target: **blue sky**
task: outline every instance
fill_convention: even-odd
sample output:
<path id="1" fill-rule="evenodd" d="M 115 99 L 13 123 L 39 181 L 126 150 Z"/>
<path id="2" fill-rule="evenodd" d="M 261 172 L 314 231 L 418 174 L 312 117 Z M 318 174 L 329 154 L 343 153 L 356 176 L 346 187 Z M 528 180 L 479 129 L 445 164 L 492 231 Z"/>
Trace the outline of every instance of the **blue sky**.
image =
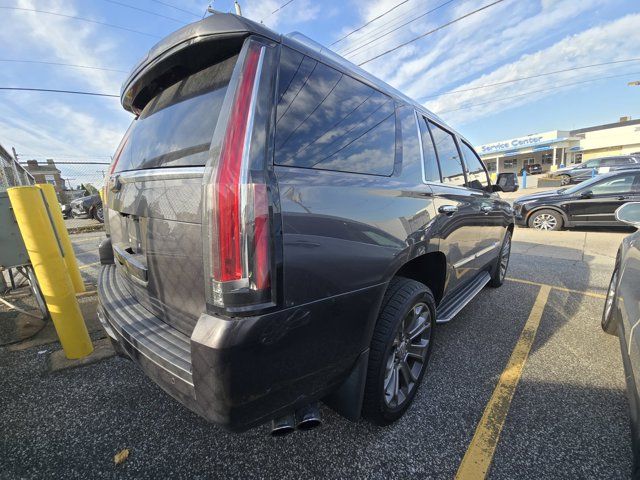
<path id="1" fill-rule="evenodd" d="M 553 129 L 569 129 L 616 121 L 621 115 L 640 117 L 640 87 L 627 87 L 627 82 L 640 79 L 640 60 L 560 73 L 478 89 L 474 87 L 555 71 L 607 62 L 640 59 L 640 3 L 636 0 L 506 0 L 367 64 L 363 67 L 429 107 L 476 144 Z M 0 8 L 0 60 L 31 60 L 105 67 L 113 71 L 0 61 L 0 85 L 118 93 L 126 73 L 160 37 L 201 16 L 209 2 L 193 0 L 0 0 L 0 6 L 43 10 L 87 18 L 145 32 L 140 34 L 64 17 Z M 389 14 L 331 47 L 340 52 L 356 51 L 346 56 L 356 64 L 487 4 L 494 0 L 330 0 L 326 1 L 296 0 L 272 14 L 285 0 L 241 0 L 244 15 L 282 32 L 299 31 L 327 46 L 363 23 L 400 4 Z M 24 160 L 33 157 L 108 160 L 132 117 L 121 108 L 118 99 L 55 94 L 0 91 L 0 143 L 7 147 L 14 146 Z M 445 2 L 442 7 L 366 46 L 362 44 Z M 227 11 L 234 9 L 232 0 L 219 0 L 213 3 L 216 10 Z M 155 12 L 159 16 L 126 7 L 121 4 Z M 461 89 L 469 91 L 446 94 Z"/>

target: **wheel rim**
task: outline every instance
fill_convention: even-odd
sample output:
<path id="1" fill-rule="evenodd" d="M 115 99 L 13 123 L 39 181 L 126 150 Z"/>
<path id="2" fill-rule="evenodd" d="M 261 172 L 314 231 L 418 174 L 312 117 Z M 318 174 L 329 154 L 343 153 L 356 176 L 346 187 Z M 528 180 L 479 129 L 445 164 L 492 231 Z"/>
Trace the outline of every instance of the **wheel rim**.
<path id="1" fill-rule="evenodd" d="M 549 214 L 539 214 L 534 218 L 533 223 L 534 228 L 542 230 L 554 230 L 557 226 L 557 219 L 553 215 Z"/>
<path id="2" fill-rule="evenodd" d="M 607 294 L 605 302 L 604 319 L 608 321 L 611 315 L 617 282 L 618 272 L 617 268 L 614 270 Z"/>
<path id="3" fill-rule="evenodd" d="M 103 208 L 101 207 L 97 209 L 96 214 L 96 215 L 100 221 L 103 221 Z"/>
<path id="4" fill-rule="evenodd" d="M 405 402 L 417 385 L 418 380 L 425 366 L 431 338 L 432 326 L 432 317 L 428 306 L 423 302 L 415 304 L 400 323 L 389 355 L 387 359 L 384 382 L 383 386 L 384 390 L 385 403 L 390 407 L 395 408 L 399 407 Z"/>
<path id="5" fill-rule="evenodd" d="M 561 185 L 568 185 L 570 182 L 570 176 L 566 175 L 562 176 L 561 177 Z"/>
<path id="6" fill-rule="evenodd" d="M 510 255 L 511 241 L 511 234 L 507 233 L 506 237 L 505 237 L 500 256 L 500 278 L 501 282 L 505 278 L 509 262 Z"/>

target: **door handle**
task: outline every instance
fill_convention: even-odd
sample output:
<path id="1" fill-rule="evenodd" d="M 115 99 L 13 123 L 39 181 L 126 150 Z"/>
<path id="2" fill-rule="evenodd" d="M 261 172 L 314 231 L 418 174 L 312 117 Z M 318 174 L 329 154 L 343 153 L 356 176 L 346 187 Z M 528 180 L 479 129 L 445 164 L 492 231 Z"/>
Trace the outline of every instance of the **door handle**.
<path id="1" fill-rule="evenodd" d="M 458 211 L 458 207 L 454 205 L 443 205 L 438 208 L 438 212 L 443 214 L 450 215 L 454 214 Z"/>
<path id="2" fill-rule="evenodd" d="M 480 211 L 485 214 L 486 214 L 490 213 L 493 209 L 493 207 L 485 205 L 484 205 L 480 207 Z"/>
<path id="3" fill-rule="evenodd" d="M 620 196 L 619 195 L 618 200 L 626 200 L 630 198 L 627 196 Z"/>

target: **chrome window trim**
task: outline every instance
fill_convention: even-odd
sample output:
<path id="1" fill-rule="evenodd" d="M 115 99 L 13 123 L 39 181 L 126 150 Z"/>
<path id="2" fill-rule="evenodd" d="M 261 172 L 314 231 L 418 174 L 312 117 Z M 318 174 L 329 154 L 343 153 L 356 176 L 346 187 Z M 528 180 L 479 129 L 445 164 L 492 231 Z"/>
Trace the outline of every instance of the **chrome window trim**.
<path id="1" fill-rule="evenodd" d="M 119 180 L 123 183 L 132 183 L 140 181 L 148 181 L 171 180 L 179 179 L 200 178 L 204 175 L 205 166 L 199 167 L 164 167 L 152 169 L 136 170 L 117 172 L 113 174 L 118 176 Z"/>

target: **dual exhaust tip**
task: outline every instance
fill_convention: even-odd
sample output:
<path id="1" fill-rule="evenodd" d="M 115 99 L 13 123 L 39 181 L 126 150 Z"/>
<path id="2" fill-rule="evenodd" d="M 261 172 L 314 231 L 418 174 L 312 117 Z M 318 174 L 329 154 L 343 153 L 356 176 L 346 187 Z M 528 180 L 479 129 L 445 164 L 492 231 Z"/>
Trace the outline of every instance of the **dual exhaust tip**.
<path id="1" fill-rule="evenodd" d="M 292 432 L 296 429 L 304 431 L 310 430 L 322 424 L 318 403 L 312 403 L 296 411 L 295 414 L 289 414 L 273 420 L 271 435 L 277 437 L 284 436 Z"/>

